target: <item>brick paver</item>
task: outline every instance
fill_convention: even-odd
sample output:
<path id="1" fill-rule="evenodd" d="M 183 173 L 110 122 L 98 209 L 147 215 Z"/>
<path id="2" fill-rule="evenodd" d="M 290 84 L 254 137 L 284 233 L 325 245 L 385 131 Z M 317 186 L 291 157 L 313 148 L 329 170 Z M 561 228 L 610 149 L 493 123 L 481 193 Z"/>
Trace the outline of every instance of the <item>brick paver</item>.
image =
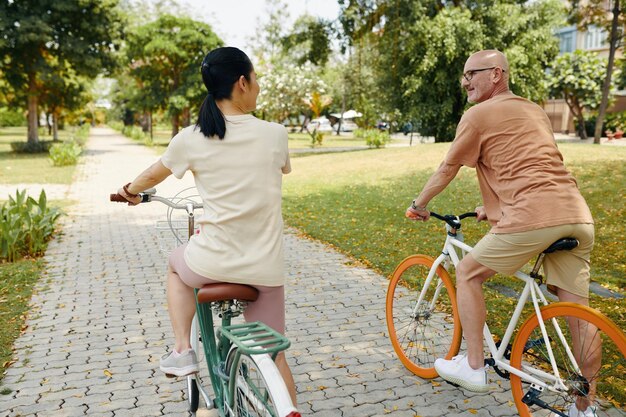
<path id="1" fill-rule="evenodd" d="M 0 390 L 12 392 L 0 396 L 0 416 L 186 416 L 185 382 L 168 380 L 158 370 L 158 359 L 173 341 L 167 316 L 164 286 L 165 260 L 155 244 L 154 224 L 165 217 L 165 208 L 157 203 L 132 208 L 108 202 L 108 194 L 158 158 L 151 150 L 137 145 L 107 129 L 93 129 L 86 156 L 67 198 L 77 201 L 63 221 L 63 234 L 50 244 L 46 257 L 48 272 L 36 288 L 26 332 L 16 341 L 17 362 L 8 369 Z M 287 300 L 287 324 L 292 346 L 288 354 L 298 389 L 300 406 L 304 415 L 342 417 L 395 416 L 399 417 L 480 416 L 513 416 L 517 414 L 509 393 L 497 383 L 488 394 L 470 394 L 437 380 L 432 382 L 415 377 L 403 367 L 394 354 L 386 335 L 384 308 L 386 279 L 370 270 L 349 265 L 349 259 L 322 244 L 299 237 L 294 230 L 285 233 L 288 270 Z M 192 183 L 189 175 L 182 182 L 173 178 L 158 187 L 159 194 L 170 195 Z"/>

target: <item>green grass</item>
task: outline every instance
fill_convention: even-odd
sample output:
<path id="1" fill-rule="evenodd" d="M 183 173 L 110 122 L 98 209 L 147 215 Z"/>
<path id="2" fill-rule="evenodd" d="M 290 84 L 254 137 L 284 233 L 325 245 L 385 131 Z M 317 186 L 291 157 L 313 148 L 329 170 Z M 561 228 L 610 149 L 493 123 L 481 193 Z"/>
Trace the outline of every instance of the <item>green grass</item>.
<path id="1" fill-rule="evenodd" d="M 13 354 L 13 341 L 23 332 L 24 319 L 29 310 L 29 304 L 34 285 L 38 281 L 44 270 L 44 264 L 42 260 L 27 259 L 12 263 L 0 264 L 0 380 L 2 379 L 5 369 L 10 365 Z"/>
<path id="2" fill-rule="evenodd" d="M 441 222 L 434 220 L 424 223 L 411 222 L 403 217 L 405 209 L 444 157 L 450 144 L 433 144 L 402 148 L 393 148 L 352 153 L 313 155 L 292 160 L 293 172 L 285 177 L 283 210 L 286 222 L 312 237 L 335 246 L 343 252 L 389 276 L 401 260 L 414 253 L 437 255 L 443 244 L 443 227 Z M 625 287 L 626 265 L 622 244 L 625 233 L 623 190 L 626 155 L 626 148 L 563 143 L 560 147 L 568 167 L 577 178 L 582 192 L 587 200 L 596 221 L 596 244 L 592 257 L 592 279 L 611 289 L 626 295 Z M 462 168 L 458 176 L 443 193 L 436 197 L 428 206 L 431 210 L 444 214 L 472 211 L 481 201 L 474 169 Z M 594 295 L 591 303 L 620 324 L 620 328 L 626 328 L 626 300 L 604 299 Z M 506 311 L 507 314 L 489 316 L 497 322 L 491 326 L 497 330 L 506 318 L 514 301 L 486 287 L 490 311 Z M 465 221 L 464 234 L 468 244 L 475 244 L 489 229 L 488 224 L 471 221 Z M 514 279 L 507 277 L 496 277 L 491 282 L 513 285 Z"/>
<path id="3" fill-rule="evenodd" d="M 35 154 L 17 154 L 11 151 L 10 143 L 16 141 L 26 141 L 27 133 L 26 127 L 5 127 L 0 129 L 0 184 L 39 183 L 64 184 L 70 184 L 76 166 L 53 167 L 47 153 Z M 59 130 L 59 140 L 68 139 L 72 133 L 71 128 L 68 130 Z M 41 135 L 44 130 L 40 130 L 40 140 L 51 140 L 52 138 L 47 135 L 47 130 L 45 135 Z"/>
<path id="4" fill-rule="evenodd" d="M 316 147 L 321 148 L 348 147 L 366 146 L 365 139 L 358 139 L 351 136 L 336 136 L 335 134 L 327 133 L 324 138 L 322 145 Z M 159 153 L 163 153 L 171 138 L 171 127 L 158 125 L 153 131 L 153 144 Z M 289 133 L 289 149 L 311 149 L 311 137 L 306 133 Z"/>

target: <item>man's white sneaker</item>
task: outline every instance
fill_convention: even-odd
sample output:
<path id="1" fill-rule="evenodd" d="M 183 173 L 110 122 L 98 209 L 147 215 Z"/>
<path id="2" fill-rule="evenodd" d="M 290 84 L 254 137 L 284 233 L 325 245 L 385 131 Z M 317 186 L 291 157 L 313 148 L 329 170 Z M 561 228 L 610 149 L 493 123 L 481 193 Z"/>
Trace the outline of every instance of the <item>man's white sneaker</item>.
<path id="1" fill-rule="evenodd" d="M 478 369 L 471 368 L 465 355 L 459 355 L 451 359 L 453 360 L 437 359 L 433 365 L 440 377 L 447 381 L 474 392 L 487 392 L 489 388 L 486 371 L 486 366 Z"/>
<path id="2" fill-rule="evenodd" d="M 590 406 L 585 410 L 584 411 L 578 410 L 575 404 L 572 404 L 569 409 L 568 416 L 571 417 L 597 417 L 596 409 L 598 409 L 594 406 Z"/>

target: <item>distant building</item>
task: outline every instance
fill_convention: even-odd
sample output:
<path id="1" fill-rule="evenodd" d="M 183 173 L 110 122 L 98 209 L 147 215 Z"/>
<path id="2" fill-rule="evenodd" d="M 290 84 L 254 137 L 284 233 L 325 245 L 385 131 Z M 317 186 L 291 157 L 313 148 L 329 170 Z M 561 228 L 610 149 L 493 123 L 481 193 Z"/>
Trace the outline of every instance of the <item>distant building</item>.
<path id="1" fill-rule="evenodd" d="M 579 31 L 576 26 L 569 26 L 561 28 L 554 34 L 559 38 L 560 54 L 568 53 L 577 50 L 585 50 L 592 51 L 603 57 L 608 58 L 609 52 L 608 33 L 602 28 L 591 25 L 586 31 Z M 549 99 L 544 105 L 544 109 L 548 115 L 551 121 L 553 130 L 560 133 L 566 133 L 575 132 L 574 119 L 564 99 Z M 626 110 L 626 92 L 622 91 L 618 93 L 618 97 L 614 105 L 607 110 L 611 111 L 619 111 Z M 623 53 L 623 46 L 619 45 L 615 56 L 616 60 L 621 58 Z M 609 2 L 607 2 L 607 10 L 609 10 Z"/>

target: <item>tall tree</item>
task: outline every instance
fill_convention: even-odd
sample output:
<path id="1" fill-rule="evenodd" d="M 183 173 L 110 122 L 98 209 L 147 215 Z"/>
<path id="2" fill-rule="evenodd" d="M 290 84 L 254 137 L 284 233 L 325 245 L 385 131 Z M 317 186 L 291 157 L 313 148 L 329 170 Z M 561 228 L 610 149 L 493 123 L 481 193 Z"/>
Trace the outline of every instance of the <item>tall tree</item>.
<path id="1" fill-rule="evenodd" d="M 557 57 L 548 75 L 548 82 L 551 96 L 558 97 L 563 97 L 575 118 L 577 126 L 577 132 L 581 139 L 587 139 L 583 111 L 587 109 L 596 110 L 601 103 L 603 78 L 606 73 L 607 61 L 593 52 L 577 50 L 573 53 L 567 53 Z"/>
<path id="2" fill-rule="evenodd" d="M 66 64 L 64 68 L 57 65 L 53 67 L 54 70 L 41 76 L 42 86 L 39 97 L 41 106 L 52 120 L 51 124 L 53 140 L 58 140 L 58 131 L 59 119 L 64 111 L 74 111 L 87 104 L 90 99 L 86 79 L 77 75 L 73 68 Z"/>
<path id="3" fill-rule="evenodd" d="M 44 85 L 43 75 L 54 71 L 54 66 L 71 67 L 76 74 L 92 77 L 113 67 L 115 63 L 113 55 L 120 41 L 122 30 L 121 16 L 117 7 L 117 0 L 43 0 L 33 1 L 15 0 L 0 2 L 0 31 L 3 35 L 0 44 L 0 68 L 9 84 L 15 89 L 26 93 L 28 114 L 28 143 L 36 146 L 38 142 L 38 105 L 40 93 Z"/>
<path id="4" fill-rule="evenodd" d="M 504 52 L 509 59 L 513 71 L 510 78 L 513 91 L 537 102 L 545 98 L 544 70 L 558 53 L 558 44 L 551 31 L 564 19 L 564 9 L 558 0 L 523 1 L 509 0 L 459 0 L 451 2 L 432 0 L 339 0 L 342 12 L 341 20 L 344 34 L 349 38 L 348 45 L 354 45 L 357 40 L 375 33 L 376 45 L 379 55 L 377 74 L 381 96 L 389 113 L 400 113 L 406 118 L 417 121 L 421 126 L 421 133 L 435 136 L 437 141 L 453 140 L 456 125 L 467 105 L 459 82 L 465 61 L 470 54 L 478 50 L 493 48 Z"/>
<path id="5" fill-rule="evenodd" d="M 292 32 L 284 36 L 281 40 L 285 54 L 290 56 L 299 64 L 303 64 L 307 62 L 323 67 L 327 62 L 332 51 L 330 44 L 332 33 L 332 26 L 330 22 L 308 15 L 303 15 L 295 21 Z"/>
<path id="6" fill-rule="evenodd" d="M 602 132 L 602 127 L 609 102 L 609 95 L 612 83 L 612 77 L 614 69 L 615 55 L 617 49 L 623 39 L 626 20 L 624 14 L 623 7 L 619 0 L 584 0 L 586 1 L 572 0 L 572 16 L 580 28 L 584 30 L 593 25 L 601 27 L 608 33 L 609 54 L 608 59 L 608 63 L 602 87 L 602 93 L 601 102 L 599 106 L 594 133 L 594 143 L 599 144 Z"/>
<path id="7" fill-rule="evenodd" d="M 199 107 L 206 93 L 204 89 L 200 72 L 201 63 L 207 52 L 224 44 L 212 30 L 210 25 L 185 17 L 179 17 L 166 14 L 161 16 L 155 21 L 141 26 L 128 35 L 126 54 L 130 68 L 129 72 L 141 88 L 140 98 L 144 98 L 148 110 L 163 109 L 167 111 L 172 123 L 172 135 L 176 135 L 181 125 L 181 118 L 191 113 L 192 107 Z"/>

